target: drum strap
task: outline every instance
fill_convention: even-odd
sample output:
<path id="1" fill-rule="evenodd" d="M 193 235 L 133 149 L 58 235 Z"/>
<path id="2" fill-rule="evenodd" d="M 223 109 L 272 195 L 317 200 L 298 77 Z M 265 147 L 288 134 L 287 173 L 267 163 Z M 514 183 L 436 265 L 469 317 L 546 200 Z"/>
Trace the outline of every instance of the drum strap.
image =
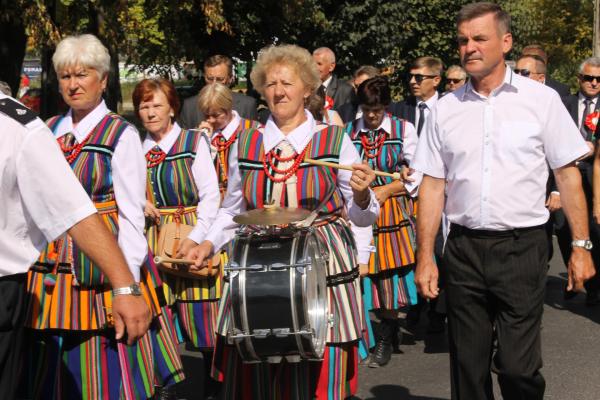
<path id="1" fill-rule="evenodd" d="M 327 282 L 327 286 L 333 286 L 352 282 L 359 277 L 359 268 L 357 267 L 349 271 L 327 276 L 326 280 Z"/>

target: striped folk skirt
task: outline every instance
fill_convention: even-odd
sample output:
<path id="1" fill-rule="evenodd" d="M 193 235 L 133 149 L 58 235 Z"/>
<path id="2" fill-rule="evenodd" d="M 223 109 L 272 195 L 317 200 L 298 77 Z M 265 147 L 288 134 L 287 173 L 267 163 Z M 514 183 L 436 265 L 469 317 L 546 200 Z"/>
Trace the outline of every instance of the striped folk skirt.
<path id="1" fill-rule="evenodd" d="M 112 293 L 108 285 L 92 288 L 83 288 L 77 285 L 73 275 L 65 270 L 52 275 L 33 266 L 28 275 L 28 307 L 27 324 L 30 343 L 25 352 L 23 375 L 23 397 L 28 398 L 57 400 L 71 399 L 148 399 L 154 395 L 155 386 L 170 386 L 184 379 L 183 368 L 177 346 L 171 312 L 159 293 L 161 282 L 153 262 L 149 256 L 149 261 L 141 271 L 141 288 L 154 317 L 150 330 L 135 345 L 129 346 L 122 342 L 115 341 L 115 330 L 110 327 L 112 300 Z"/>
<path id="2" fill-rule="evenodd" d="M 389 198 L 382 206 L 378 220 L 373 227 L 373 239 L 375 250 L 369 261 L 369 275 L 363 278 L 363 292 L 366 310 L 385 309 L 392 310 L 416 303 L 416 287 L 414 281 L 415 252 L 416 246 L 414 209 L 415 204 L 409 196 L 402 195 Z"/>
<path id="3" fill-rule="evenodd" d="M 346 222 L 338 218 L 333 222 L 319 227 L 316 232 L 327 245 L 329 253 L 329 263 L 327 273 L 328 285 L 327 289 L 329 315 L 333 316 L 334 323 L 329 326 L 327 336 L 327 344 L 324 360 L 307 362 L 272 364 L 265 363 L 255 364 L 244 364 L 238 355 L 236 347 L 225 342 L 229 326 L 230 300 L 230 286 L 225 283 L 219 309 L 217 328 L 217 337 L 212 372 L 213 378 L 224 383 L 224 399 L 328 399 L 332 400 L 343 399 L 354 394 L 357 388 L 358 345 L 366 329 L 358 275 L 354 238 Z"/>
<path id="4" fill-rule="evenodd" d="M 221 276 L 205 278 L 201 280 L 181 278 L 161 271 L 161 277 L 163 281 L 164 294 L 173 312 L 175 326 L 177 333 L 177 338 L 180 343 L 187 342 L 200 349 L 210 349 L 214 347 L 215 330 L 219 300 L 221 295 L 222 280 Z M 160 227 L 155 224 L 148 228 L 146 233 L 149 245 L 152 251 L 157 251 L 158 236 Z M 196 207 L 185 207 L 182 217 L 181 223 L 194 226 L 197 220 Z M 159 209 L 161 216 L 160 225 L 173 222 L 175 213 L 179 209 L 175 207 L 164 207 Z"/>

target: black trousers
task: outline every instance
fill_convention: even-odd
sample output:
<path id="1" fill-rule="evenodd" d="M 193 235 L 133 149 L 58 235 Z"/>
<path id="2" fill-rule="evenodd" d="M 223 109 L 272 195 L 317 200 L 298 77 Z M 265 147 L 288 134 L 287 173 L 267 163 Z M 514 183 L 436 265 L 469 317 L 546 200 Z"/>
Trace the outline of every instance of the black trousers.
<path id="1" fill-rule="evenodd" d="M 23 327 L 25 312 L 26 278 L 26 274 L 18 274 L 0 278 L 0 399 L 14 399 L 19 379 L 19 373 L 21 357 L 21 351 L 23 335 Z"/>
<path id="2" fill-rule="evenodd" d="M 446 292 L 451 370 L 452 400 L 472 400 L 493 399 L 492 381 L 490 369 L 497 373 L 503 398 L 513 400 L 534 400 L 544 398 L 545 380 L 539 371 L 542 366 L 540 328 L 543 309 L 547 268 L 548 244 L 544 226 L 504 232 L 476 231 L 453 225 L 444 251 Z M 498 344 L 496 353 L 492 355 L 493 347 L 494 327 Z"/>

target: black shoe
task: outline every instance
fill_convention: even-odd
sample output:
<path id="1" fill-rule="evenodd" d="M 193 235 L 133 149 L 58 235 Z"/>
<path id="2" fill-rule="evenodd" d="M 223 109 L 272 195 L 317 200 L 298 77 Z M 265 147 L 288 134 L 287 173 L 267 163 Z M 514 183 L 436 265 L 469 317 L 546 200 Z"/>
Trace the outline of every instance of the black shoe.
<path id="1" fill-rule="evenodd" d="M 399 325 L 397 324 L 395 328 L 395 331 L 392 336 L 392 341 L 393 351 L 396 352 L 400 352 L 400 346 L 402 343 L 403 337 L 403 333 Z"/>
<path id="2" fill-rule="evenodd" d="M 585 305 L 589 307 L 596 306 L 600 303 L 600 297 L 598 291 L 594 290 L 588 290 L 586 294 L 586 296 Z"/>
<path id="3" fill-rule="evenodd" d="M 383 339 L 379 339 L 376 344 L 375 348 L 373 352 L 370 356 L 370 360 L 368 366 L 371 368 L 377 368 L 385 365 L 389 363 L 393 351 L 393 347 L 391 343 Z"/>
<path id="4" fill-rule="evenodd" d="M 161 387 L 157 386 L 155 389 L 155 393 L 153 397 L 154 400 L 175 400 L 177 399 L 176 392 L 174 386 Z"/>
<path id="5" fill-rule="evenodd" d="M 578 293 L 579 292 L 573 291 L 571 291 L 567 290 L 567 285 L 569 284 L 565 284 L 564 290 L 563 293 L 563 299 L 566 300 L 570 300 L 576 297 Z"/>
<path id="6" fill-rule="evenodd" d="M 410 307 L 406 315 L 406 323 L 407 327 L 413 327 L 417 325 L 420 319 L 421 309 L 422 311 L 422 306 L 421 304 L 417 304 Z"/>
<path id="7" fill-rule="evenodd" d="M 445 332 L 445 315 L 437 312 L 429 312 L 428 317 L 429 317 L 429 321 L 427 329 L 427 333 L 432 334 L 437 334 Z"/>

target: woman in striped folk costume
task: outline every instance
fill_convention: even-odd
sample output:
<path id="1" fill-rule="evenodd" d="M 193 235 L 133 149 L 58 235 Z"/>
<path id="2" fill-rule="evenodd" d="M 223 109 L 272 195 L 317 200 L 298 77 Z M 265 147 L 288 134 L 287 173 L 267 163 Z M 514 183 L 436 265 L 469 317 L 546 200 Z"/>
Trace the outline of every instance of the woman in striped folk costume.
<path id="1" fill-rule="evenodd" d="M 110 60 L 109 52 L 94 35 L 69 36 L 60 42 L 53 57 L 53 62 L 59 81 L 59 91 L 70 108 L 67 114 L 51 118 L 48 123 L 73 171 L 91 198 L 107 226 L 115 234 L 138 286 L 132 293 L 141 292 L 155 317 L 150 331 L 131 347 L 121 340 L 115 341 L 111 310 L 113 296 L 124 295 L 112 292 L 109 283 L 100 271 L 67 235 L 48 246 L 30 270 L 28 278 L 29 305 L 26 325 L 31 329 L 32 341 L 24 368 L 27 377 L 23 386 L 28 393 L 23 397 L 48 399 L 148 399 L 154 395 L 155 386 L 168 386 L 184 379 L 169 311 L 164 305 L 160 278 L 150 258 L 147 263 L 148 247 L 144 234 L 145 167 L 141 144 L 137 130 L 122 118 L 108 110 L 102 98 L 107 83 Z"/>
<path id="2" fill-rule="evenodd" d="M 158 249 L 158 237 L 162 225 L 178 220 L 183 224 L 194 226 L 193 232 L 180 243 L 178 253 L 185 253 L 191 248 L 202 242 L 219 208 L 220 199 L 216 175 L 211 158 L 208 137 L 197 130 L 184 130 L 174 121 L 180 110 L 180 104 L 174 85 L 165 79 L 145 79 L 136 86 L 132 94 L 134 108 L 146 131 L 142 146 L 147 160 L 147 200 L 145 210 L 148 225 L 147 236 L 151 250 L 156 253 Z M 205 359 L 212 359 L 210 352 L 214 346 L 214 330 L 221 291 L 220 276 L 199 279 L 185 278 L 161 271 L 165 296 L 172 309 L 179 341 L 188 343 L 195 348 L 205 352 Z M 165 396 L 168 389 L 163 389 Z M 188 378 L 193 376 L 191 371 Z"/>
<path id="3" fill-rule="evenodd" d="M 360 229 L 357 239 L 359 244 L 373 240 L 373 250 L 363 282 L 363 295 L 367 310 L 378 310 L 381 321 L 379 332 L 369 366 L 376 367 L 389 363 L 394 344 L 398 344 L 400 333 L 398 322 L 398 308 L 417 303 L 413 270 L 415 259 L 415 225 L 413 203 L 407 191 L 411 191 L 415 188 L 405 187 L 403 183 L 386 177 L 377 177 L 372 186 L 381 207 L 379 218 L 373 226 L 372 231 Z M 414 126 L 406 121 L 386 114 L 386 108 L 390 102 L 390 89 L 386 78 L 379 76 L 368 79 L 359 85 L 357 93 L 360 107 L 363 113 L 362 117 L 347 124 L 346 131 L 354 144 L 362 159 L 374 169 L 390 172 L 400 172 L 403 166 L 408 164 L 416 148 L 417 138 Z"/>
<path id="4" fill-rule="evenodd" d="M 357 385 L 357 347 L 364 328 L 354 242 L 350 228 L 339 215 L 346 205 L 350 219 L 360 226 L 368 226 L 376 220 L 379 208 L 375 195 L 368 187 L 374 178 L 373 171 L 365 164 L 360 164 L 360 159 L 348 136 L 338 127 L 325 125 L 315 120 L 305 106 L 305 101 L 320 84 L 318 72 L 309 52 L 297 46 L 287 45 L 262 49 L 251 75 L 254 86 L 265 98 L 272 113 L 264 128 L 246 130 L 239 135 L 238 144 L 231 152 L 229 160 L 229 179 L 227 192 L 214 224 L 205 241 L 188 254 L 199 266 L 211 254 L 232 239 L 233 217 L 248 209 L 263 208 L 265 204 L 273 202 L 282 206 L 298 207 L 314 209 L 321 204 L 317 233 L 327 245 L 330 254 L 327 272 L 328 280 L 328 310 L 333 323 L 328 325 L 327 344 L 323 361 L 270 364 L 242 364 L 235 347 L 224 344 L 229 327 L 230 310 L 228 293 L 224 293 L 219 309 L 218 338 L 213 367 L 219 378 L 224 381 L 223 397 L 227 399 L 267 399 L 271 398 L 314 399 L 343 399 L 355 393 Z M 355 164 L 353 172 L 313 166 L 302 161 L 304 157 L 323 158 L 345 164 Z"/>

